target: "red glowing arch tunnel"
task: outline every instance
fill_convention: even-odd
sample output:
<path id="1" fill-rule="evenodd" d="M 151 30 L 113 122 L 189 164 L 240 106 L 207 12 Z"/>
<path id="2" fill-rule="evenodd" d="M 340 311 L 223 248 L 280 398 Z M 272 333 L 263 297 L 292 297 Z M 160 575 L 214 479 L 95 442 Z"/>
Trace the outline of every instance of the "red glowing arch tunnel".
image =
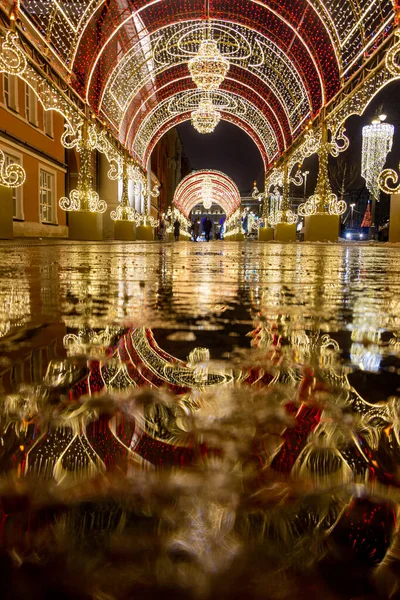
<path id="1" fill-rule="evenodd" d="M 241 203 L 240 193 L 235 183 L 226 175 L 218 171 L 212 170 L 202 170 L 193 172 L 182 180 L 175 191 L 174 200 L 174 204 L 188 219 L 191 210 L 197 205 L 203 203 L 206 209 L 211 207 L 211 203 L 219 204 L 225 213 L 227 218 L 232 215 Z"/>

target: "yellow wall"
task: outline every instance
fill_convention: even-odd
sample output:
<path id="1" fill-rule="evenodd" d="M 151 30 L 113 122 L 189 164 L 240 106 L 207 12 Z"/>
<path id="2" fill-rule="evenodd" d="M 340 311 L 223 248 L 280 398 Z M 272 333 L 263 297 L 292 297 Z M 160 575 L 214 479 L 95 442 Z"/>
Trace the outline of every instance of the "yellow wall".
<path id="1" fill-rule="evenodd" d="M 59 198 L 65 195 L 65 150 L 61 143 L 61 138 L 64 128 L 64 117 L 53 110 L 53 134 L 51 138 L 44 133 L 43 108 L 38 100 L 37 114 L 38 118 L 37 127 L 28 122 L 25 117 L 25 83 L 18 79 L 18 113 L 6 106 L 4 95 L 3 75 L 0 75 L 0 147 L 9 152 L 22 155 L 22 164 L 26 173 L 26 180 L 23 186 L 23 220 L 14 220 L 14 236 L 48 236 L 65 237 L 69 234 L 66 225 L 66 213 L 59 208 L 58 203 Z M 56 194 L 55 203 L 57 218 L 57 224 L 41 223 L 39 219 L 39 171 L 40 165 L 55 172 L 56 178 Z"/>

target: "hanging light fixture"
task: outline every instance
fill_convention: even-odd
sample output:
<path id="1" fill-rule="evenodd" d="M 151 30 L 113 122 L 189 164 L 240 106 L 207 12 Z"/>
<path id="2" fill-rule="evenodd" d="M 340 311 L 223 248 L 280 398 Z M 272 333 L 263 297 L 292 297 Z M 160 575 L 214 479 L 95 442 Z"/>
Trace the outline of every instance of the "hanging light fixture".
<path id="1" fill-rule="evenodd" d="M 229 69 L 229 61 L 221 54 L 215 41 L 211 39 L 206 39 L 201 42 L 198 52 L 195 57 L 189 60 L 188 65 L 189 71 L 192 79 L 198 88 L 204 91 L 212 91 L 218 89 L 224 80 Z"/>
<path id="2" fill-rule="evenodd" d="M 373 202 L 379 201 L 380 191 L 378 183 L 378 178 L 384 166 L 388 154 L 392 147 L 394 131 L 394 126 L 383 122 L 382 117 L 378 117 L 373 120 L 371 125 L 363 126 L 362 134 L 363 138 L 362 155 L 362 168 L 361 172 L 362 176 L 366 181 L 366 185 L 371 195 Z"/>
<path id="3" fill-rule="evenodd" d="M 210 177 L 206 177 L 203 182 L 202 184 L 201 191 L 202 202 L 205 209 L 208 210 L 211 208 L 213 201 L 212 197 L 213 195 L 213 186 L 212 181 Z"/>
<path id="4" fill-rule="evenodd" d="M 212 133 L 219 122 L 221 118 L 221 114 L 214 106 L 211 98 L 208 97 L 200 100 L 198 108 L 191 113 L 191 122 L 193 126 L 199 133 L 203 134 Z"/>

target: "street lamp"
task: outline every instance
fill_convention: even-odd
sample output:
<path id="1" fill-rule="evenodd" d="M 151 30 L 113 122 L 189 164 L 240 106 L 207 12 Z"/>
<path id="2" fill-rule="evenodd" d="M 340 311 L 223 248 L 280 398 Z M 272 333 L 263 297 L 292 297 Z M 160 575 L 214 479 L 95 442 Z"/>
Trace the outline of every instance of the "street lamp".
<path id="1" fill-rule="evenodd" d="M 305 171 L 301 173 L 304 179 L 304 200 L 306 200 L 306 192 L 307 182 L 307 178 L 309 174 L 309 171 Z"/>
<path id="2" fill-rule="evenodd" d="M 350 205 L 351 211 L 351 228 L 353 228 L 354 224 L 354 211 L 355 203 L 351 203 Z"/>

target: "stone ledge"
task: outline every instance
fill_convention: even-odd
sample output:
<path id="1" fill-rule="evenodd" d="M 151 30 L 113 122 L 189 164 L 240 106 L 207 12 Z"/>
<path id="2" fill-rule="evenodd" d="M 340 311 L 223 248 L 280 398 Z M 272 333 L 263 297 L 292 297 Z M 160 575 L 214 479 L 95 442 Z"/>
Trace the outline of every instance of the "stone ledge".
<path id="1" fill-rule="evenodd" d="M 44 237 L 48 238 L 52 237 L 57 238 L 68 238 L 68 227 L 59 225 L 46 225 L 38 222 L 22 221 L 13 221 L 13 229 L 14 237 Z"/>

